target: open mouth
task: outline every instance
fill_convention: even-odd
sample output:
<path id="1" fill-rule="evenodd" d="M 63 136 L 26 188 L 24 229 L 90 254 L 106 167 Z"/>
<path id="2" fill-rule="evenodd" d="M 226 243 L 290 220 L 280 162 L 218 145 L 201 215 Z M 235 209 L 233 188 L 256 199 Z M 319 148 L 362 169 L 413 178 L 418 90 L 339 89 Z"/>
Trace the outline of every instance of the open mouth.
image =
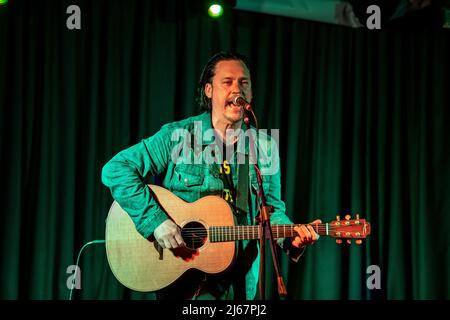
<path id="1" fill-rule="evenodd" d="M 231 108 L 234 111 L 241 111 L 242 107 L 240 106 L 235 105 L 232 101 L 228 101 L 226 105 L 227 108 Z"/>

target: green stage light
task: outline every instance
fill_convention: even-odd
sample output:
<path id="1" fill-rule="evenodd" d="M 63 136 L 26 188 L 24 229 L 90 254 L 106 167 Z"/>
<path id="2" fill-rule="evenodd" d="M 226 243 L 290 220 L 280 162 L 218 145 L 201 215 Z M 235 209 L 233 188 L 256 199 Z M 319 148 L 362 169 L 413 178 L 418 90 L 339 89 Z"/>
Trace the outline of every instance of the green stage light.
<path id="1" fill-rule="evenodd" d="M 4 5 L 7 4 L 8 0 L 0 0 L 0 5 Z"/>
<path id="2" fill-rule="evenodd" d="M 223 12 L 223 7 L 220 5 L 216 3 L 209 5 L 208 12 L 209 16 L 210 16 L 213 18 L 217 18 L 221 16 L 222 16 Z"/>

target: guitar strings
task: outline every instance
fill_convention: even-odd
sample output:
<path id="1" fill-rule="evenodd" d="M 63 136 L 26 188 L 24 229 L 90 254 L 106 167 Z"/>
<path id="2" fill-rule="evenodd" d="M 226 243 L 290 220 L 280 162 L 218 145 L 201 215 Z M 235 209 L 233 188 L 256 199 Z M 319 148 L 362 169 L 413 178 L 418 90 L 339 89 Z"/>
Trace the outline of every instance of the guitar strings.
<path id="1" fill-rule="evenodd" d="M 195 238 L 206 237 L 210 234 L 212 235 L 223 236 L 227 237 L 228 236 L 240 236 L 240 234 L 245 235 L 246 232 L 249 236 L 251 231 L 253 237 L 255 233 L 260 234 L 259 226 L 251 225 L 253 226 L 233 226 L 211 227 L 209 231 L 206 230 L 206 228 L 198 227 L 194 227 L 186 228 L 182 229 L 182 235 L 187 238 Z M 332 233 L 337 230 L 341 230 L 345 228 L 353 227 L 356 225 L 342 225 L 340 226 L 329 226 L 327 231 Z M 285 233 L 286 229 L 282 225 L 278 225 L 272 228 L 272 232 L 276 235 L 280 233 Z M 313 228 L 320 233 L 326 232 L 327 228 L 323 225 L 319 225 L 317 229 Z M 288 231 L 294 232 L 295 230 L 289 225 L 285 225 L 289 227 Z"/>
<path id="2" fill-rule="evenodd" d="M 212 231 L 221 232 L 219 231 L 226 232 L 238 232 L 244 230 L 251 229 L 249 230 L 255 229 L 259 229 L 259 225 L 253 225 L 249 226 L 216 226 L 208 228 Z M 345 228 L 349 228 L 357 226 L 364 227 L 362 223 L 361 225 L 351 225 L 331 226 L 327 227 L 323 226 L 318 226 L 317 230 L 337 230 Z M 187 228 L 182 228 L 182 232 L 192 232 L 206 230 L 206 227 L 191 227 Z M 290 224 L 285 227 L 279 225 L 277 226 L 271 226 L 272 230 L 281 231 L 281 229 L 286 230 L 295 230 Z M 315 231 L 317 228 L 311 225 Z"/>

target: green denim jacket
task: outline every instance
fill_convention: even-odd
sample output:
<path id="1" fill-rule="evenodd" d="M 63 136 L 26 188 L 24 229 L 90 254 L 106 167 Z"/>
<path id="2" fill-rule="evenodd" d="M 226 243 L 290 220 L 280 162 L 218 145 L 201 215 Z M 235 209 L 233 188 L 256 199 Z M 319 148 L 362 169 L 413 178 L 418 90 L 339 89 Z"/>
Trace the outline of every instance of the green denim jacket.
<path id="1" fill-rule="evenodd" d="M 201 126 L 202 140 L 200 144 L 203 149 L 212 142 L 210 133 L 212 128 L 210 113 L 206 112 L 200 115 L 164 125 L 157 133 L 135 145 L 118 153 L 102 169 L 102 181 L 111 191 L 113 197 L 130 216 L 135 224 L 137 230 L 143 237 L 148 238 L 160 224 L 168 218 L 155 200 L 146 186 L 151 176 L 159 176 L 162 180 L 162 185 L 187 202 L 193 202 L 204 196 L 213 194 L 221 195 L 224 187 L 216 165 L 192 161 L 188 164 L 174 157 L 180 152 L 183 140 L 182 135 L 175 133 L 186 132 L 192 133 Z M 278 148 L 272 148 L 271 139 L 265 152 L 270 154 L 273 160 L 270 168 L 266 167 L 268 174 L 263 176 L 263 186 L 266 196 L 267 204 L 273 206 L 275 210 L 270 218 L 271 224 L 288 224 L 292 223 L 285 213 L 285 205 L 281 198 L 281 191 Z M 257 288 L 259 268 L 259 252 L 251 262 L 245 277 L 245 286 L 246 298 L 250 300 L 255 298 Z M 247 215 L 246 224 L 254 224 L 254 219 L 257 215 L 257 180 L 254 168 L 250 164 L 249 171 L 249 191 L 251 202 L 247 207 Z M 279 238 L 278 243 L 294 261 L 298 260 L 303 251 L 291 246 L 289 242 Z M 244 251 L 250 241 L 242 240 Z M 237 174 L 233 174 L 233 183 L 237 184 Z M 259 164 L 264 170 L 264 166 L 258 157 Z M 247 145 L 243 153 L 249 154 Z"/>

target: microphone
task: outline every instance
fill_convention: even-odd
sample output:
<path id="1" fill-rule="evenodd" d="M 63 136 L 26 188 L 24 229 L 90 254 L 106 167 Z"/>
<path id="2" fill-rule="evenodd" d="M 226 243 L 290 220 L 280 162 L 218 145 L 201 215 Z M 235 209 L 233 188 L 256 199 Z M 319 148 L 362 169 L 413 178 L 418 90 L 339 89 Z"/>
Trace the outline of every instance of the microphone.
<path id="1" fill-rule="evenodd" d="M 236 105 L 237 106 L 243 107 L 246 111 L 252 111 L 252 107 L 251 106 L 241 95 L 237 95 L 232 99 L 232 103 Z"/>
<path id="2" fill-rule="evenodd" d="M 256 117 L 254 114 L 252 107 L 241 95 L 236 95 L 232 100 L 232 102 L 234 105 L 242 107 L 244 110 L 244 119 L 243 117 L 244 122 L 247 126 L 248 129 L 249 127 L 249 121 L 248 112 L 250 112 L 253 116 L 255 120 L 258 129 L 258 125 Z"/>

